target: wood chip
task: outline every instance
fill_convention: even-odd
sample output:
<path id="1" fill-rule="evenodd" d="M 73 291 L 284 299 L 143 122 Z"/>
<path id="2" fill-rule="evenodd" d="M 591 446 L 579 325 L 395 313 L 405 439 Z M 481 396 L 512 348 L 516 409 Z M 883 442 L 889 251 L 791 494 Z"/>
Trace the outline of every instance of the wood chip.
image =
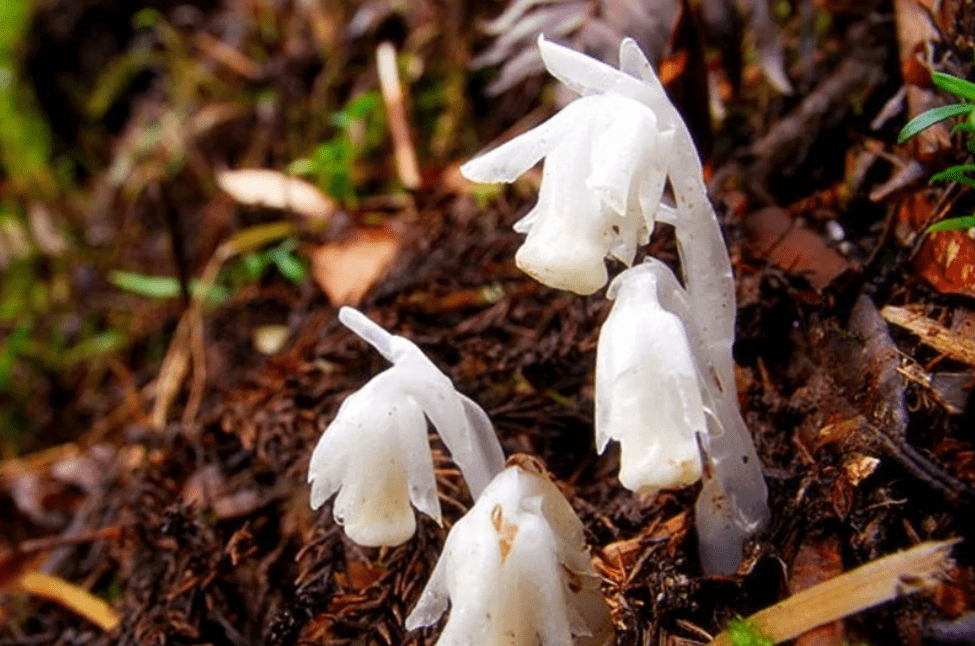
<path id="1" fill-rule="evenodd" d="M 747 618 L 761 634 L 767 636 L 777 643 L 794 638 L 811 629 L 837 620 L 893 599 L 901 595 L 911 594 L 934 584 L 951 565 L 950 550 L 957 540 L 940 542 L 924 542 L 914 547 L 876 560 L 841 575 L 802 591 Z M 723 631 L 708 646 L 733 646 L 728 631 Z"/>
<path id="2" fill-rule="evenodd" d="M 753 255 L 759 258 L 767 258 L 775 265 L 791 274 L 804 276 L 815 289 L 822 290 L 849 267 L 845 258 L 827 245 L 821 236 L 790 217 L 786 211 L 775 206 L 759 210 L 748 217 L 745 224 L 749 237 L 749 246 Z"/>
<path id="3" fill-rule="evenodd" d="M 918 335 L 922 343 L 958 361 L 975 367 L 975 340 L 960 335 L 934 320 L 907 309 L 893 306 L 886 306 L 881 310 L 881 314 L 885 320 Z"/>

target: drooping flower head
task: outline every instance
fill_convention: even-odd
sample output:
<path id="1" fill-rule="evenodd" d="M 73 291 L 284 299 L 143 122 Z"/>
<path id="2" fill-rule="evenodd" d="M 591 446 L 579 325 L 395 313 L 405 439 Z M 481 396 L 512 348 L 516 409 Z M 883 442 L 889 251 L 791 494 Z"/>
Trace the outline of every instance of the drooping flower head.
<path id="1" fill-rule="evenodd" d="M 668 97 L 646 58 L 632 38 L 620 44 L 620 69 L 615 69 L 588 56 L 540 37 L 537 45 L 548 72 L 581 97 L 541 125 L 464 164 L 460 171 L 471 180 L 482 182 L 510 182 L 545 157 L 542 184 L 537 205 L 515 228 L 529 235 L 516 256 L 518 266 L 545 284 L 586 295 L 600 289 L 608 279 L 603 259 L 611 255 L 630 265 L 637 245 L 645 243 L 657 220 L 674 225 L 685 283 L 693 307 L 698 313 L 710 344 L 723 348 L 730 358 L 719 367 L 726 379 L 731 376 L 730 348 L 734 331 L 734 285 L 728 253 L 704 184 L 701 163 L 686 125 Z M 668 181 L 673 194 L 674 206 L 667 205 L 664 195 Z"/>
<path id="2" fill-rule="evenodd" d="M 558 489 L 529 458 L 510 460 L 518 463 L 507 468 L 492 481 L 472 509 L 451 528 L 444 550 L 418 602 L 405 624 L 409 630 L 435 623 L 450 604 L 450 615 L 436 646 L 570 646 L 602 646 L 613 641 L 613 632 L 607 607 L 599 588 L 599 582 L 584 544 L 582 524 Z"/>
<path id="3" fill-rule="evenodd" d="M 620 482 L 628 489 L 639 492 L 690 485 L 700 479 L 702 473 L 699 440 L 708 441 L 707 414 L 697 366 L 685 322 L 661 303 L 660 290 L 679 287 L 676 282 L 661 285 L 661 274 L 665 280 L 671 270 L 658 261 L 651 260 L 622 272 L 611 284 L 606 295 L 616 302 L 600 331 L 597 351 L 595 421 L 597 450 L 602 453 L 611 438 L 621 442 Z"/>
<path id="4" fill-rule="evenodd" d="M 768 519 L 767 490 L 754 444 L 740 412 L 734 381 L 725 381 L 689 297 L 668 266 L 650 257 L 643 263 L 623 271 L 610 285 L 607 296 L 616 301 L 600 332 L 597 353 L 596 382 L 596 446 L 601 452 L 610 438 L 621 442 L 620 482 L 635 492 L 690 484 L 703 476 L 704 484 L 696 504 L 695 520 L 704 572 L 730 574 L 739 566 L 744 541 L 765 525 Z"/>
<path id="5" fill-rule="evenodd" d="M 440 510 L 427 435 L 427 418 L 432 422 L 462 472 L 475 499 L 504 465 L 503 455 L 489 418 L 477 404 L 455 390 L 450 380 L 411 341 L 387 332 L 353 308 L 345 307 L 339 312 L 339 320 L 394 364 L 344 401 L 313 452 L 307 480 L 311 483 L 311 507 L 317 508 L 338 491 L 332 514 L 353 540 L 365 546 L 396 545 L 408 540 L 415 531 L 415 518 L 410 503 L 440 523 Z"/>

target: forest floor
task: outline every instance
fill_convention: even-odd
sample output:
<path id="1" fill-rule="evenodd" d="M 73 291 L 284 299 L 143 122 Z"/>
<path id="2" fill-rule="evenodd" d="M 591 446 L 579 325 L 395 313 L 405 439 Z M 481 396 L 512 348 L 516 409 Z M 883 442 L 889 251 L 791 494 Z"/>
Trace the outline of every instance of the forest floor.
<path id="1" fill-rule="evenodd" d="M 48 130 L 48 171 L 25 179 L 5 164 L 2 308 L 0 312 L 0 644 L 434 644 L 442 624 L 410 634 L 403 628 L 452 525 L 472 504 L 464 482 L 437 438 L 432 438 L 445 525 L 418 514 L 416 537 L 395 548 L 365 549 L 348 540 L 326 507 L 312 512 L 306 478 L 310 453 L 343 399 L 385 367 L 382 358 L 336 321 L 337 305 L 353 303 L 383 327 L 416 343 L 493 421 L 506 453 L 539 456 L 581 519 L 623 645 L 704 643 L 736 615 L 748 616 L 801 589 L 922 541 L 959 538 L 952 569 L 933 588 L 848 617 L 801 643 L 973 644 L 971 614 L 975 592 L 971 514 L 975 497 L 975 240 L 969 230 L 924 234 L 940 218 L 970 214 L 975 201 L 966 186 L 926 181 L 951 163 L 971 163 L 961 134 L 935 129 L 902 146 L 895 141 L 908 116 L 950 99 L 931 85 L 924 56 L 939 70 L 971 78 L 970 2 L 944 2 L 934 15 L 915 2 L 818 2 L 811 18 L 786 1 L 773 6 L 793 95 L 770 88 L 755 55 L 734 63 L 686 6 L 662 52 L 661 74 L 693 126 L 732 259 L 738 293 L 737 373 L 740 402 L 768 480 L 772 521 L 751 543 L 737 576 L 703 576 L 697 559 L 692 510 L 698 487 L 638 496 L 620 486 L 618 450 L 596 455 L 593 437 L 593 377 L 598 331 L 611 306 L 602 291 L 586 298 L 544 287 L 517 270 L 512 259 L 523 238 L 510 227 L 537 199 L 537 170 L 508 187 L 477 187 L 459 176 L 459 162 L 555 113 L 557 99 L 542 76 L 531 76 L 495 98 L 483 92 L 497 69 L 469 70 L 468 63 L 491 42 L 477 27 L 504 9 L 495 3 L 417 2 L 400 11 L 381 1 L 323 8 L 312 3 L 43 2 L 24 29 L 23 68 L 33 87 L 36 120 Z M 420 182 L 408 191 L 396 166 L 375 66 L 376 46 L 386 40 L 396 46 Z M 249 168 L 301 174 L 318 187 L 306 205 L 277 209 L 262 182 L 224 171 Z M 642 253 L 679 265 L 671 229 L 662 224 Z"/>

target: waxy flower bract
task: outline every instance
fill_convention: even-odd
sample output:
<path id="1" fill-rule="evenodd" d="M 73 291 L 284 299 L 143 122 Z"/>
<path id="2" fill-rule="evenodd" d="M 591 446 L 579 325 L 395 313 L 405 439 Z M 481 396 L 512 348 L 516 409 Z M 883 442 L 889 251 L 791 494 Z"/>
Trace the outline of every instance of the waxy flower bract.
<path id="1" fill-rule="evenodd" d="M 582 524 L 556 486 L 528 459 L 521 459 L 520 464 L 508 467 L 493 480 L 471 510 L 452 527 L 440 558 L 418 602 L 405 624 L 409 630 L 435 623 L 450 605 L 450 615 L 436 646 L 602 646 L 613 641 L 612 625 L 589 554 L 585 549 Z"/>
<path id="2" fill-rule="evenodd" d="M 311 507 L 317 508 L 338 491 L 332 514 L 353 540 L 365 546 L 396 545 L 409 539 L 415 531 L 415 519 L 409 503 L 440 523 L 440 510 L 427 435 L 428 417 L 463 474 L 475 499 L 502 468 L 505 460 L 489 418 L 477 404 L 455 390 L 452 383 L 411 341 L 387 332 L 353 308 L 345 307 L 339 312 L 339 320 L 394 364 L 344 401 L 313 452 L 307 480 L 311 483 Z"/>

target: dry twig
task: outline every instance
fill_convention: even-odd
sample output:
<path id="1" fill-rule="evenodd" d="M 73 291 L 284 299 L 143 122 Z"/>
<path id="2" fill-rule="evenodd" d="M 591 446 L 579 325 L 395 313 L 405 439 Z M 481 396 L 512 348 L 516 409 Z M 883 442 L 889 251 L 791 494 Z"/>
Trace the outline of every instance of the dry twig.
<path id="1" fill-rule="evenodd" d="M 918 336 L 921 342 L 953 359 L 975 367 L 975 340 L 963 336 L 953 331 L 934 320 L 904 308 L 892 306 L 886 306 L 881 311 L 882 317 L 890 323 L 908 330 Z"/>
<path id="2" fill-rule="evenodd" d="M 758 632 L 769 637 L 776 643 L 794 638 L 809 630 L 891 600 L 900 595 L 912 594 L 931 584 L 950 567 L 949 552 L 957 540 L 939 542 L 924 542 L 914 547 L 876 560 L 846 573 L 802 591 L 748 618 Z M 723 631 L 708 646 L 733 646 L 728 631 Z"/>

